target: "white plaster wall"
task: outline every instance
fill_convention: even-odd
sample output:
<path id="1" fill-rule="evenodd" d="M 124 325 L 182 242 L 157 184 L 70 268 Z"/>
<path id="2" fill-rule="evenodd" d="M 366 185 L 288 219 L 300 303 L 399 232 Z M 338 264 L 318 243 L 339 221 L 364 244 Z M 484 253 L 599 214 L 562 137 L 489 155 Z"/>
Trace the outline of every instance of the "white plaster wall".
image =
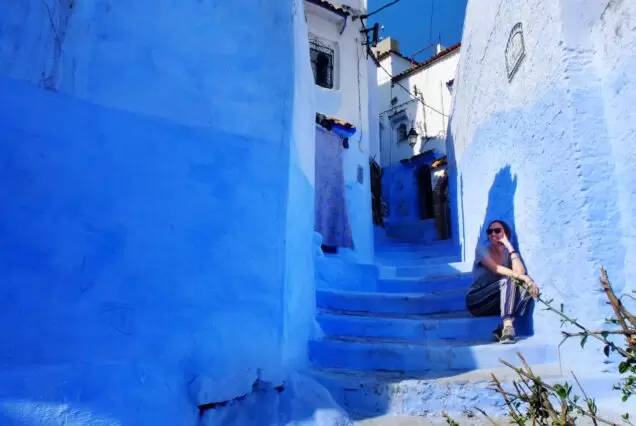
<path id="1" fill-rule="evenodd" d="M 373 257 L 373 242 L 369 164 L 369 158 L 371 151 L 370 126 L 378 127 L 377 118 L 374 118 L 374 124 L 370 124 L 369 107 L 369 83 L 375 84 L 375 75 L 371 81 L 368 75 L 370 58 L 367 58 L 366 49 L 362 44 L 363 36 L 360 32 L 361 26 L 359 20 L 352 22 L 350 18 L 344 31 L 341 35 L 341 26 L 312 13 L 307 13 L 309 32 L 321 38 L 338 44 L 337 61 L 338 89 L 326 89 L 315 85 L 316 110 L 320 113 L 346 121 L 355 125 L 358 132 L 351 138 L 349 150 L 345 150 L 344 163 L 344 172 L 350 218 L 355 248 L 354 253 L 356 260 L 364 263 L 371 262 Z M 364 181 L 361 185 L 357 181 L 357 170 L 359 165 L 363 168 Z"/>
<path id="2" fill-rule="evenodd" d="M 433 149 L 439 152 L 445 152 L 445 135 L 447 130 L 452 98 L 451 94 L 446 86 L 446 82 L 454 78 L 459 61 L 459 50 L 458 50 L 436 61 L 429 66 L 399 81 L 411 94 L 415 94 L 415 85 L 422 96 L 424 102 L 432 108 L 426 107 L 396 83 L 391 84 L 386 72 L 380 69 L 378 80 L 381 90 L 380 94 L 381 112 L 380 119 L 383 125 L 380 144 L 382 163 L 383 167 L 396 163 L 403 159 L 428 150 Z M 397 142 L 396 133 L 387 117 L 395 111 L 400 109 L 406 109 L 410 121 L 406 124 L 410 130 L 412 120 L 420 125 L 415 127 L 420 135 L 424 135 L 424 121 L 426 125 L 426 133 L 433 138 L 427 141 L 420 139 L 413 148 L 406 142 Z M 391 103 L 392 98 L 398 98 L 394 108 Z M 402 70 L 392 75 L 397 75 Z"/>
<path id="3" fill-rule="evenodd" d="M 440 137 L 444 139 L 446 134 L 450 112 L 451 100 L 452 96 L 446 85 L 447 82 L 453 79 L 456 73 L 459 61 L 460 51 L 458 49 L 431 65 L 409 76 L 400 82 L 407 87 L 408 87 L 411 93 L 415 93 L 415 85 L 422 94 L 424 102 L 432 108 L 425 107 L 419 102 L 415 121 L 426 122 L 427 131 L 430 136 Z M 402 97 L 406 100 L 408 96 L 403 90 Z"/>
<path id="4" fill-rule="evenodd" d="M 495 3 L 473 0 L 468 2 L 467 13 L 462 41 L 462 52 L 454 86 L 453 131 L 461 132 L 461 136 L 455 139 L 455 154 L 459 157 L 470 141 L 478 126 L 498 111 L 520 107 L 531 103 L 549 91 L 562 74 L 561 50 L 555 42 L 545 43 L 549 40 L 557 41 L 560 33 L 559 11 L 557 2 L 546 3 L 538 0 L 524 2 L 516 1 L 508 2 L 501 0 Z M 505 64 L 505 48 L 510 30 L 517 21 L 525 24 L 524 33 L 526 48 L 526 57 L 522 66 L 511 83 L 508 83 Z"/>
<path id="5" fill-rule="evenodd" d="M 459 219 L 455 228 L 468 262 L 473 259 L 475 245 L 484 238 L 484 227 L 490 219 L 501 218 L 512 223 L 528 270 L 542 287 L 545 297 L 564 302 L 567 310 L 593 328 L 600 327 L 608 314 L 603 303 L 603 296 L 596 292 L 600 264 L 607 266 L 616 289 L 626 289 L 625 271 L 632 266 L 634 249 L 633 222 L 634 173 L 628 164 L 633 160 L 632 136 L 635 129 L 626 113 L 634 99 L 631 75 L 634 69 L 634 29 L 627 16 L 633 16 L 633 7 L 622 1 L 565 0 L 554 2 L 520 0 L 492 2 L 484 0 L 471 0 L 468 5 L 447 146 L 451 160 L 450 169 L 456 180 L 451 185 L 459 206 L 454 213 Z M 505 49 L 511 28 L 522 21 L 526 55 L 512 81 L 508 81 L 505 63 Z M 544 340 L 559 340 L 558 319 L 538 309 L 535 313 L 535 332 Z M 577 341 L 564 347 L 564 362 L 583 365 L 586 356 L 599 355 L 601 347 L 589 347 L 582 353 Z"/>
<path id="6" fill-rule="evenodd" d="M 618 196 L 618 205 L 622 226 L 620 231 L 616 236 L 625 248 L 624 270 L 625 282 L 629 283 L 636 274 L 636 235 L 636 159 L 636 149 L 633 144 L 636 139 L 636 113 L 633 108 L 636 98 L 636 78 L 633 71 L 636 67 L 636 3 L 628 1 L 604 0 L 600 5 L 592 25 L 592 37 L 594 56 L 594 65 L 601 79 L 606 121 L 608 126 L 608 137 L 611 147 L 614 163 Z"/>

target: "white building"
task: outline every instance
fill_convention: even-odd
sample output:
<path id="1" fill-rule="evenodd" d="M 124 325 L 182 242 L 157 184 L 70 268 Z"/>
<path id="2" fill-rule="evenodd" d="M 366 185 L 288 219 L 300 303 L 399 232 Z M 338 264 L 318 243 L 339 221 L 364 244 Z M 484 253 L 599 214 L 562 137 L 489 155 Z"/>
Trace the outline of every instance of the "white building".
<path id="1" fill-rule="evenodd" d="M 367 54 L 367 37 L 363 31 L 362 20 L 355 18 L 366 13 L 366 0 L 350 0 L 337 3 L 320 0 L 306 0 L 305 5 L 309 39 L 310 57 L 315 84 L 314 96 L 316 113 L 326 117 L 348 123 L 355 127 L 355 132 L 349 139 L 348 148 L 344 150 L 343 167 L 347 203 L 356 260 L 363 262 L 371 262 L 373 253 L 373 232 L 370 206 L 371 202 L 369 159 L 372 145 L 377 152 L 378 138 L 377 111 L 370 109 L 370 105 L 375 105 L 376 79 L 376 67 L 372 57 Z M 316 153 L 322 148 L 321 143 L 316 140 Z"/>
<path id="2" fill-rule="evenodd" d="M 460 43 L 444 48 L 438 44 L 434 55 L 425 61 L 418 62 L 401 54 L 397 40 L 387 38 L 377 45 L 376 51 L 379 63 L 377 77 L 380 111 L 379 115 L 380 127 L 380 156 L 379 161 L 382 167 L 387 167 L 402 160 L 432 149 L 440 153 L 445 153 L 445 140 L 451 103 L 452 84 L 459 60 Z M 411 130 L 417 133 L 416 137 Z"/>

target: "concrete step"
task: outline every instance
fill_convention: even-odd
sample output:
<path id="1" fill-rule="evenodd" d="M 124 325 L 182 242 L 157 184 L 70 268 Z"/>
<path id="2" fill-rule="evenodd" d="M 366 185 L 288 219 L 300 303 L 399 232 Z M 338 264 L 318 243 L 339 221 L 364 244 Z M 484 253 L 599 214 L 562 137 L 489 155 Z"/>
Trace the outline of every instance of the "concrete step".
<path id="1" fill-rule="evenodd" d="M 445 253 L 453 253 L 455 249 L 455 246 L 452 240 L 438 240 L 426 243 L 427 242 L 408 242 L 392 240 L 390 244 L 381 244 L 375 246 L 375 253 L 396 253 L 400 254 L 409 253 L 418 253 L 416 252 L 429 253 L 438 251 Z"/>
<path id="2" fill-rule="evenodd" d="M 310 341 L 309 346 L 310 359 L 316 367 L 368 371 L 372 370 L 414 373 L 425 373 L 433 371 L 460 370 L 470 370 L 499 367 L 500 360 L 517 361 L 516 353 L 520 352 L 530 364 L 541 364 L 556 361 L 556 348 L 531 338 L 519 341 L 513 345 L 502 345 L 489 340 L 472 342 L 448 340 L 427 340 L 418 342 L 390 339 L 347 339 L 323 338 L 325 339 Z"/>
<path id="3" fill-rule="evenodd" d="M 381 255 L 376 255 L 374 260 L 376 264 L 380 265 L 400 267 L 409 267 L 416 266 L 461 262 L 461 256 L 457 255 L 443 256 L 435 256 L 435 257 L 416 255 L 418 256 L 405 256 L 392 254 L 391 256 L 386 256 L 379 254 Z"/>
<path id="4" fill-rule="evenodd" d="M 493 418 L 506 418 L 507 410 L 500 396 L 491 389 L 491 374 L 495 374 L 502 382 L 505 389 L 510 389 L 516 376 L 513 371 L 506 367 L 498 366 L 493 368 L 469 371 L 457 370 L 444 370 L 415 375 L 385 372 L 374 372 L 350 370 L 316 369 L 309 373 L 326 387 L 339 405 L 345 409 L 354 419 L 367 419 L 385 415 L 418 416 L 419 419 L 438 420 L 445 411 L 456 420 L 465 419 L 476 419 L 479 414 L 475 407 L 483 409 Z M 558 381 L 562 379 L 559 367 L 555 362 L 533 366 L 533 370 L 545 380 Z M 472 423 L 461 421 L 462 426 Z M 432 423 L 414 423 L 419 425 Z"/>
<path id="5" fill-rule="evenodd" d="M 376 290 L 380 292 L 391 293 L 418 293 L 429 292 L 452 291 L 467 291 L 473 281 L 473 277 L 471 273 L 464 273 L 453 275 L 446 275 L 438 277 L 426 278 L 384 278 L 377 281 Z"/>
<path id="6" fill-rule="evenodd" d="M 315 264 L 315 270 L 316 288 L 347 291 L 370 291 L 375 289 L 377 280 L 379 276 L 379 268 L 375 265 L 370 265 L 355 263 L 332 257 L 325 256 L 316 259 Z"/>
<path id="7" fill-rule="evenodd" d="M 391 314 L 398 315 L 443 313 L 461 311 L 465 309 L 465 291 L 458 291 L 427 293 L 383 293 L 351 292 L 328 290 L 318 290 L 316 294 L 317 307 L 337 311 L 344 311 L 367 314 Z"/>
<path id="8" fill-rule="evenodd" d="M 435 278 L 450 275 L 464 274 L 472 271 L 473 264 L 466 262 L 455 262 L 453 263 L 433 264 L 429 265 L 423 264 L 424 265 L 402 266 L 391 267 L 383 266 L 379 267 L 380 274 L 380 278 L 403 277 L 405 278 L 410 277 Z"/>
<path id="9" fill-rule="evenodd" d="M 317 319 L 324 333 L 331 337 L 353 337 L 390 338 L 408 341 L 434 340 L 449 339 L 469 341 L 476 339 L 491 339 L 492 332 L 500 322 L 499 317 L 486 317 L 476 318 L 465 312 L 424 316 L 414 315 L 404 317 L 384 316 L 356 315 L 349 312 L 322 310 L 317 314 Z"/>
<path id="10" fill-rule="evenodd" d="M 466 262 L 455 262 L 451 263 L 443 263 L 425 264 L 406 266 L 396 266 L 378 265 L 379 279 L 396 278 L 441 278 L 445 276 L 455 276 L 462 274 L 472 273 L 473 264 Z"/>
<path id="11" fill-rule="evenodd" d="M 387 237 L 402 241 L 415 242 L 428 242 L 438 240 L 439 237 L 436 228 L 434 219 L 428 219 L 426 220 L 416 220 L 402 221 L 386 224 L 386 233 Z"/>
<path id="12" fill-rule="evenodd" d="M 512 381 L 518 378 L 511 369 L 501 366 L 494 368 L 469 371 L 453 370 L 430 372 L 420 375 L 414 375 L 386 372 L 373 372 L 349 370 L 315 369 L 309 373 L 326 387 L 339 405 L 349 412 L 353 419 L 367 419 L 385 415 L 394 416 L 417 416 L 418 419 L 430 421 L 439 419 L 443 413 L 447 413 L 462 425 L 491 423 L 469 423 L 484 419 L 474 407 L 483 409 L 501 425 L 508 424 L 498 422 L 499 418 L 506 419 L 508 413 L 500 395 L 491 389 L 491 374 L 495 374 L 506 390 L 512 390 Z M 578 378 L 588 395 L 595 399 L 603 417 L 617 420 L 616 424 L 621 424 L 620 413 L 630 411 L 632 415 L 636 414 L 632 408 L 621 404 L 612 388 L 619 379 L 617 374 L 596 375 L 589 377 L 577 374 Z M 567 368 L 561 369 L 557 363 L 532 364 L 533 372 L 550 384 L 574 382 Z M 581 395 L 580 391 L 575 384 L 573 393 Z M 615 411 L 616 415 L 609 414 L 607 409 Z M 439 424 L 437 423 L 413 423 L 418 424 Z M 515 360 L 514 365 L 521 364 Z M 385 423 L 393 425 L 402 423 Z"/>

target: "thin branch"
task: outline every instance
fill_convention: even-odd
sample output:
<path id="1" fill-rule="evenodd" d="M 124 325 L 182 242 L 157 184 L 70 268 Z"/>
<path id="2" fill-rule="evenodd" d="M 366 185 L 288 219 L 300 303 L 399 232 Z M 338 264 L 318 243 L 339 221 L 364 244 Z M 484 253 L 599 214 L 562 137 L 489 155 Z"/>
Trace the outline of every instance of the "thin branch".
<path id="1" fill-rule="evenodd" d="M 512 369 L 519 375 L 533 381 L 541 387 L 549 390 L 556 394 L 557 394 L 556 388 L 546 383 L 541 379 L 533 375 L 530 375 L 521 369 L 512 365 L 504 360 L 500 360 L 500 362 Z M 589 417 L 595 418 L 598 421 L 605 424 L 613 426 L 619 426 L 618 424 L 606 419 L 600 417 L 590 412 L 573 401 L 568 397 L 566 397 L 565 400 L 584 414 Z"/>
<path id="2" fill-rule="evenodd" d="M 584 399 L 590 410 L 591 411 L 593 411 L 592 406 L 593 401 L 590 399 L 585 391 L 577 377 L 573 371 L 571 371 L 571 373 L 579 388 L 583 394 Z M 592 417 L 592 421 L 594 425 L 594 426 L 598 426 L 598 423 L 596 419 Z M 594 414 L 596 414 L 595 411 Z"/>
<path id="3" fill-rule="evenodd" d="M 555 313 L 561 317 L 563 321 L 569 323 L 583 331 L 581 332 L 589 333 L 586 327 L 560 310 L 555 309 L 550 302 L 543 300 L 540 295 L 535 299 L 545 305 L 546 309 Z M 599 335 L 595 334 L 587 334 L 590 336 L 610 347 L 624 357 L 634 361 L 636 361 L 636 354 L 632 354 L 619 347 L 613 342 L 609 340 L 602 334 Z M 522 281 L 514 279 L 515 283 L 523 288 L 529 292 L 529 288 Z M 610 293 L 614 295 L 613 291 L 610 286 Z M 564 341 L 568 338 L 566 335 Z"/>
<path id="4" fill-rule="evenodd" d="M 494 426 L 499 426 L 498 423 L 493 420 L 485 411 L 478 407 L 473 407 L 478 411 Z"/>

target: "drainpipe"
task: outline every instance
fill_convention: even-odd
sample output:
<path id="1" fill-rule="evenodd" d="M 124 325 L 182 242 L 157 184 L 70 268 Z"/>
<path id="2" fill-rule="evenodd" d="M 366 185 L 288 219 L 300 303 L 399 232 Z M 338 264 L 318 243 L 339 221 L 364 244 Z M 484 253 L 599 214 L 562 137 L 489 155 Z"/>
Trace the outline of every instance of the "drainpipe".
<path id="1" fill-rule="evenodd" d="M 343 25 L 341 31 L 340 30 L 340 34 L 341 36 L 344 32 L 346 28 L 347 24 L 348 16 L 345 16 L 344 19 Z"/>

